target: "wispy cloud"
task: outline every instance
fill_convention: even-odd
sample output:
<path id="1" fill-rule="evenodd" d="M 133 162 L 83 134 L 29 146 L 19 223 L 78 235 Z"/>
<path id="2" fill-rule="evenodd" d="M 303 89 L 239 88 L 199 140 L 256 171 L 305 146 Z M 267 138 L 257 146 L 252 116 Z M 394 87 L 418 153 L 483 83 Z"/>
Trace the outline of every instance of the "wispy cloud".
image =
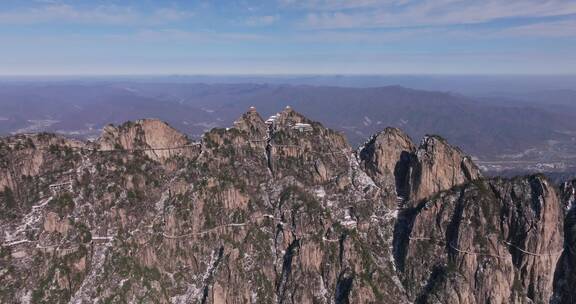
<path id="1" fill-rule="evenodd" d="M 305 9 L 327 11 L 344 10 L 366 8 L 370 8 L 394 5 L 402 5 L 411 2 L 411 0 L 280 0 L 280 4 L 284 7 L 289 7 Z"/>
<path id="2" fill-rule="evenodd" d="M 193 71 L 200 66 L 206 71 L 272 71 L 276 72 L 303 71 L 442 72 L 549 72 L 574 70 L 576 41 L 576 0 L 274 0 L 270 1 L 110 0 L 31 0 L 16 4 L 0 4 L 1 48 L 0 65 L 4 70 L 41 72 L 52 71 L 121 71 Z"/>
<path id="3" fill-rule="evenodd" d="M 135 40 L 143 42 L 173 41 L 177 41 L 182 43 L 197 42 L 226 43 L 232 43 L 240 41 L 252 41 L 265 39 L 265 37 L 260 35 L 247 33 L 226 32 L 204 31 L 190 31 L 178 29 L 161 29 L 159 30 L 155 29 L 153 30 L 142 30 L 132 35 L 126 35 L 112 36 L 113 39 L 118 39 L 123 41 L 130 40 Z"/>
<path id="4" fill-rule="evenodd" d="M 278 15 L 266 15 L 264 16 L 254 16 L 248 17 L 245 23 L 246 25 L 251 26 L 264 26 L 273 24 L 277 22 L 279 18 Z"/>
<path id="5" fill-rule="evenodd" d="M 171 8 L 161 8 L 149 13 L 144 13 L 129 7 L 113 5 L 103 5 L 87 8 L 80 8 L 67 4 L 52 3 L 37 7 L 33 7 L 0 12 L 0 24 L 13 24 L 17 25 L 28 24 L 59 23 L 89 24 L 108 25 L 143 24 L 159 24 L 173 22 L 183 20 L 192 16 L 192 12 L 178 10 Z"/>
<path id="6" fill-rule="evenodd" d="M 149 17 L 152 22 L 162 23 L 167 22 L 174 22 L 184 20 L 194 16 L 194 13 L 190 11 L 185 11 L 179 10 L 172 8 L 161 8 L 157 10 Z"/>
<path id="7" fill-rule="evenodd" d="M 454 41 L 482 41 L 507 38 L 513 39 L 522 38 L 548 39 L 567 38 L 576 38 L 576 20 L 561 20 L 513 26 L 502 28 L 482 28 L 471 30 L 464 28 L 440 27 L 426 27 L 404 28 L 392 30 L 366 30 L 360 29 L 343 31 L 338 29 L 330 30 L 315 30 L 303 32 L 284 38 L 307 43 L 354 43 L 375 44 L 399 42 L 436 43 L 449 40 Z"/>
<path id="8" fill-rule="evenodd" d="M 550 0 L 545 1 L 539 0 L 421 0 L 419 1 L 405 1 L 403 6 L 398 6 L 396 1 L 385 1 L 366 9 L 350 11 L 343 10 L 327 11 L 312 11 L 307 16 L 303 25 L 314 28 L 334 29 L 341 28 L 382 28 L 471 24 L 487 22 L 507 18 L 564 16 L 576 13 L 576 1 Z"/>
<path id="9" fill-rule="evenodd" d="M 511 36 L 518 37 L 522 36 L 537 37 L 550 37 L 555 38 L 568 37 L 576 37 L 576 20 L 560 20 L 562 21 L 543 22 L 519 26 L 508 28 L 503 30 L 498 33 L 498 35 L 505 36 Z"/>
<path id="10" fill-rule="evenodd" d="M 457 38 L 456 33 L 452 33 L 444 29 L 402 29 L 402 30 L 382 32 L 376 31 L 366 31 L 362 30 L 350 31 L 328 30 L 316 31 L 310 31 L 296 35 L 292 35 L 284 38 L 285 39 L 298 42 L 313 43 L 342 43 L 347 44 L 352 43 L 375 44 L 403 41 L 423 40 L 421 38 L 437 37 L 441 35 L 445 37 L 449 35 L 454 35 L 454 38 Z"/>

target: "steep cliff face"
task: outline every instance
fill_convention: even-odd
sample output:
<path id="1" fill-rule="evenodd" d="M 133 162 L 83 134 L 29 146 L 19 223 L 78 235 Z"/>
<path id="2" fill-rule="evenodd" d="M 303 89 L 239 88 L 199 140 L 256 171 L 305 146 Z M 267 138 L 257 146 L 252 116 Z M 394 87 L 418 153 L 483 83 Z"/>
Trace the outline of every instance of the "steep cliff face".
<path id="1" fill-rule="evenodd" d="M 408 285 L 409 292 L 416 302 L 465 303 L 546 303 L 550 299 L 555 265 L 562 251 L 562 222 L 563 214 L 559 200 L 554 188 L 543 178 L 536 176 L 511 180 L 501 180 L 479 181 L 461 186 L 442 193 L 423 203 L 414 210 L 414 222 L 409 235 L 409 242 L 403 262 L 405 266 L 403 280 Z M 425 281 L 424 285 L 412 284 Z"/>
<path id="2" fill-rule="evenodd" d="M 84 143 L 54 135 L 44 133 L 31 135 L 19 135 L 0 140 L 0 190 L 5 192 L 8 204 L 0 205 L 0 218 L 14 216 L 17 209 L 29 207 L 43 192 L 36 186 L 41 183 L 59 183 L 59 178 L 55 175 L 44 173 L 58 171 L 60 175 L 75 169 L 80 158 L 74 152 L 85 147 Z"/>
<path id="3" fill-rule="evenodd" d="M 459 149 L 450 145 L 442 138 L 438 136 L 426 136 L 422 141 L 416 153 L 416 160 L 411 178 L 412 185 L 410 198 L 415 201 L 418 201 L 440 191 L 477 179 L 481 177 L 480 171 L 468 156 L 464 155 Z"/>
<path id="4" fill-rule="evenodd" d="M 412 173 L 415 157 L 416 148 L 409 136 L 396 128 L 386 128 L 385 130 L 372 137 L 358 152 L 362 167 L 367 174 L 387 193 L 389 197 L 396 197 L 402 200 L 409 198 L 411 191 L 411 184 L 410 180 Z"/>
<path id="5" fill-rule="evenodd" d="M 475 166 L 458 150 L 436 137 L 427 137 L 417 149 L 399 129 L 388 129 L 372 138 L 356 154 L 342 135 L 287 108 L 265 122 L 253 108 L 237 120 L 232 128 L 210 130 L 199 143 L 190 143 L 185 137 L 161 122 L 144 120 L 106 129 L 97 143 L 80 144 L 80 148 L 54 154 L 36 170 L 19 170 L 20 175 L 34 174 L 50 178 L 21 178 L 8 184 L 0 196 L 0 205 L 12 215 L 0 218 L 3 232 L 0 236 L 0 302 L 109 303 L 369 303 L 466 303 L 543 302 L 552 295 L 552 279 L 558 255 L 545 255 L 562 249 L 562 206 L 553 187 L 539 176 L 513 180 L 482 180 Z M 21 157 L 24 168 L 35 162 L 36 144 L 25 153 L 13 148 L 2 150 L 3 163 Z M 37 195 L 25 202 L 14 189 L 28 189 Z M 2 166 L 0 176 L 14 176 L 12 166 Z M 559 282 L 556 289 L 559 299 L 567 293 Z M 3 146 L 16 139 L 2 139 Z M 69 143 L 56 144 L 62 151 Z"/>
<path id="6" fill-rule="evenodd" d="M 564 250 L 556 267 L 556 272 L 554 282 L 554 294 L 551 303 L 558 304 L 576 303 L 576 213 L 576 181 L 562 183 L 560 189 L 561 197 L 566 215 L 564 223 Z"/>

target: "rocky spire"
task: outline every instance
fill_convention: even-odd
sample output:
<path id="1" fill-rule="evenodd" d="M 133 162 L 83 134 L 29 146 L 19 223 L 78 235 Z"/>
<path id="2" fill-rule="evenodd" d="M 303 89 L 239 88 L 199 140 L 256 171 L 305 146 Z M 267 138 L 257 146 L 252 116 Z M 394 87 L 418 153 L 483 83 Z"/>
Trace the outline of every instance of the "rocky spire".
<path id="1" fill-rule="evenodd" d="M 446 140 L 439 136 L 435 135 L 427 135 L 422 141 L 415 154 L 416 157 L 413 166 L 411 180 L 411 199 L 417 201 L 440 191 L 449 189 L 457 185 L 477 179 L 481 177 L 481 173 L 478 167 L 472 162 L 470 157 L 464 154 L 460 149 L 449 144 Z"/>
<path id="2" fill-rule="evenodd" d="M 410 169 L 416 149 L 409 136 L 397 128 L 386 128 L 385 130 L 375 135 L 360 148 L 358 152 L 362 167 L 374 180 L 377 184 L 388 192 L 390 196 L 395 196 L 407 198 L 409 193 L 409 183 Z"/>

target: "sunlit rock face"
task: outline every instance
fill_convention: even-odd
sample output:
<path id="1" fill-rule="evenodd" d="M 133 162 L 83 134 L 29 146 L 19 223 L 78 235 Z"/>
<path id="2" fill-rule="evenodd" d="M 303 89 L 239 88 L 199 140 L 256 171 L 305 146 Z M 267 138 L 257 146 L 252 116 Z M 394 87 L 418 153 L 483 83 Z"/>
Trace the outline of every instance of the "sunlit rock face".
<path id="1" fill-rule="evenodd" d="M 555 265 L 562 252 L 562 209 L 556 190 L 542 177 L 534 176 L 512 180 L 483 180 L 469 183 L 441 193 L 412 210 L 412 225 L 403 249 L 402 263 L 405 283 L 427 282 L 423 285 L 411 285 L 409 292 L 417 302 L 439 301 L 443 303 L 546 303 L 551 297 Z"/>
<path id="2" fill-rule="evenodd" d="M 448 144 L 445 140 L 438 136 L 426 136 L 417 148 L 408 136 L 397 128 L 388 128 L 374 136 L 360 148 L 358 153 L 362 167 L 366 172 L 390 197 L 396 195 L 396 201 L 415 204 L 437 193 L 482 177 L 479 169 L 461 150 Z"/>
<path id="3" fill-rule="evenodd" d="M 378 184 L 389 197 L 395 197 L 399 200 L 409 199 L 410 191 L 410 179 L 416 148 L 409 136 L 404 133 L 399 129 L 395 128 L 386 128 L 385 130 L 375 135 L 359 149 L 358 153 L 360 160 L 362 169 Z M 392 208 L 397 200 L 392 200 L 388 205 Z"/>
<path id="4" fill-rule="evenodd" d="M 167 123 L 154 119 L 144 119 L 133 122 L 129 122 L 117 127 L 110 125 L 106 126 L 96 143 L 98 149 L 106 151 L 121 150 L 139 150 L 153 160 L 161 162 L 166 160 L 174 156 L 179 156 L 193 157 L 195 153 L 188 138 L 183 134 L 169 126 Z"/>
<path id="5" fill-rule="evenodd" d="M 446 140 L 438 136 L 425 136 L 416 152 L 415 164 L 411 178 L 412 185 L 411 190 L 411 199 L 417 201 L 430 196 L 440 191 L 477 179 L 481 177 L 480 171 L 468 156 L 464 155 L 463 152 L 447 143 Z"/>
<path id="6" fill-rule="evenodd" d="M 0 245 L 0 302 L 8 303 L 392 303 L 543 303 L 555 298 L 556 303 L 569 303 L 573 296 L 570 218 L 573 202 L 569 184 L 559 191 L 543 177 L 535 176 L 513 179 L 483 179 L 474 163 L 464 153 L 437 136 L 426 136 L 418 147 L 399 129 L 388 128 L 372 137 L 360 149 L 354 150 L 341 135 L 287 107 L 272 117 L 264 118 L 251 108 L 229 128 L 210 130 L 196 143 L 161 121 L 144 120 L 106 127 L 97 142 L 78 142 L 51 135 L 23 135 L 0 139 Z"/>

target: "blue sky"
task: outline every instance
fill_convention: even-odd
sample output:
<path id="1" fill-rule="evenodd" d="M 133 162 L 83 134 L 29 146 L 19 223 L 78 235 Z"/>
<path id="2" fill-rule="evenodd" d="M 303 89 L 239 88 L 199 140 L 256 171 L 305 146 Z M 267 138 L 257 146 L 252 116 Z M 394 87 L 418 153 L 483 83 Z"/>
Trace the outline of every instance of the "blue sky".
<path id="1" fill-rule="evenodd" d="M 236 0 L 183 0 L 179 1 L 129 0 L 122 1 L 114 0 L 1 0 L 0 5 L 0 75 L 112 75 L 149 74 L 576 74 L 576 1 L 572 0 L 277 0 L 258 1 Z"/>

